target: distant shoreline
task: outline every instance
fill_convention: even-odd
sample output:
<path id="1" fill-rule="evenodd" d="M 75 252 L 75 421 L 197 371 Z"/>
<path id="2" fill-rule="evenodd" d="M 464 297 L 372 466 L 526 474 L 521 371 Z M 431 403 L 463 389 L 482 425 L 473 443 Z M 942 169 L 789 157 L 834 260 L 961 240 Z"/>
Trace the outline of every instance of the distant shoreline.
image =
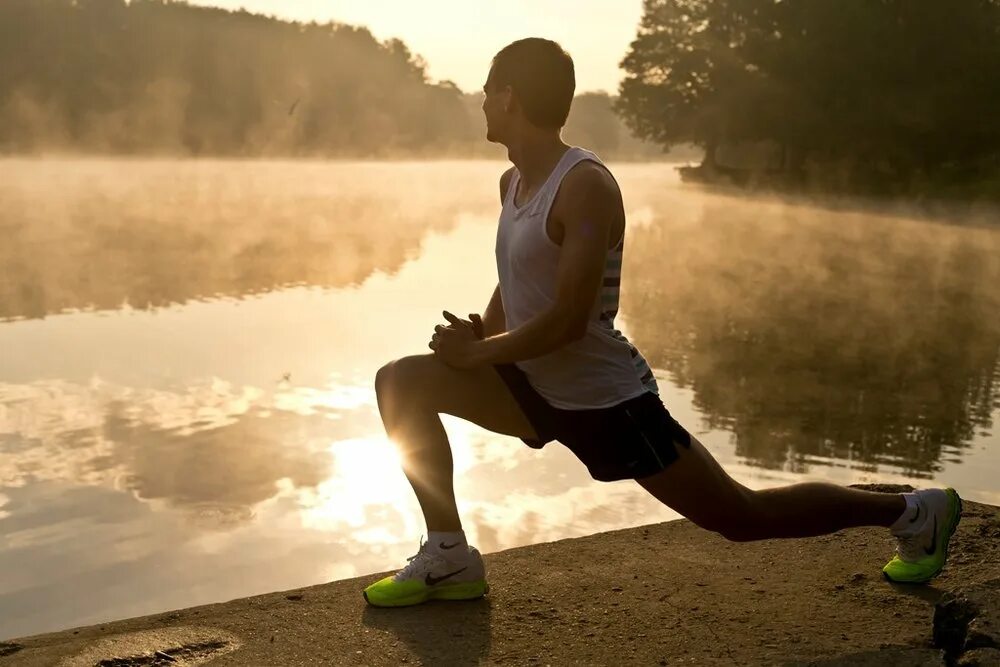
<path id="1" fill-rule="evenodd" d="M 447 162 L 462 162 L 469 161 L 510 163 L 502 151 L 494 155 L 484 154 L 436 154 L 424 155 L 418 154 L 380 155 L 328 155 L 228 155 L 222 154 L 202 155 L 155 153 L 149 154 L 45 151 L 30 153 L 0 153 L 0 161 L 30 160 L 112 160 L 126 162 L 156 161 L 225 162 L 336 162 L 340 163 Z M 616 155 L 600 156 L 604 160 L 613 164 L 690 165 L 691 161 L 680 157 L 672 157 L 668 154 L 657 158 Z"/>
<path id="2" fill-rule="evenodd" d="M 770 194 L 835 200 L 848 199 L 875 202 L 905 202 L 933 208 L 939 205 L 985 205 L 1000 206 L 1000 174 L 982 179 L 946 184 L 930 182 L 908 187 L 895 184 L 891 187 L 879 186 L 853 187 L 841 184 L 833 185 L 816 183 L 817 178 L 811 178 L 803 174 L 777 170 L 738 168 L 719 165 L 713 167 L 703 164 L 678 167 L 682 182 L 694 185 L 701 185 L 729 190 L 735 193 Z"/>
<path id="3" fill-rule="evenodd" d="M 706 176 L 700 165 L 693 164 L 691 160 L 665 155 L 660 159 L 607 157 L 608 166 L 643 166 L 672 168 L 679 174 L 680 182 L 687 187 L 703 189 L 719 195 L 737 198 L 774 198 L 790 205 L 815 207 L 833 211 L 852 211 L 877 215 L 905 216 L 929 221 L 994 228 L 1000 224 L 1000 200 L 984 196 L 965 200 L 956 196 L 869 194 L 817 190 L 776 181 L 745 179 L 739 184 L 721 174 L 715 177 Z M 101 163 L 157 163 L 216 164 L 331 164 L 400 164 L 489 163 L 503 169 L 510 164 L 505 155 L 442 155 L 356 156 L 260 156 L 214 155 L 125 154 L 53 151 L 40 153 L 0 153 L 0 164 L 60 162 Z"/>

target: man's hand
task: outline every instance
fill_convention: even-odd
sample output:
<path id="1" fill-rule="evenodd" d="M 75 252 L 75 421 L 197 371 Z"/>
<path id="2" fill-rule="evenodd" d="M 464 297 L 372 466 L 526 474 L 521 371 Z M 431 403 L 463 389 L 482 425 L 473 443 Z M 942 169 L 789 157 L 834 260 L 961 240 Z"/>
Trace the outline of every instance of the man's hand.
<path id="1" fill-rule="evenodd" d="M 476 314 L 470 314 L 470 320 L 462 320 L 447 311 L 443 311 L 443 316 L 449 321 L 449 326 L 439 325 L 435 326 L 435 332 L 429 344 L 429 348 L 433 350 L 436 356 L 449 366 L 463 369 L 472 368 L 474 365 L 471 359 L 471 345 L 483 338 L 483 327 L 481 317 Z"/>
<path id="2" fill-rule="evenodd" d="M 485 334 L 484 325 L 481 316 L 478 314 L 469 314 L 469 320 L 458 319 L 458 321 L 467 327 L 471 327 L 476 335 L 478 339 L 485 339 Z M 439 329 L 452 328 L 452 324 L 446 327 L 440 325 L 435 328 L 436 333 Z M 445 314 L 450 315 L 450 312 Z"/>
<path id="3" fill-rule="evenodd" d="M 470 324 L 472 325 L 474 332 L 479 339 L 485 338 L 485 334 L 483 322 L 479 314 L 470 314 L 469 316 L 471 321 Z"/>

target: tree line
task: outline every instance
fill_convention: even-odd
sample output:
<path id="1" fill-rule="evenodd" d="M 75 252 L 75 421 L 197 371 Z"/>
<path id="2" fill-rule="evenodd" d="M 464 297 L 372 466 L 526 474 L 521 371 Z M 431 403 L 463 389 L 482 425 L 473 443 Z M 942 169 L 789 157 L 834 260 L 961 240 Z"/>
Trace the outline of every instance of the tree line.
<path id="1" fill-rule="evenodd" d="M 468 155 L 495 156 L 503 154 L 485 141 L 485 126 L 480 108 L 481 94 L 466 94 L 450 81 L 430 82 L 424 62 L 399 39 L 379 41 L 367 29 L 336 23 L 301 23 L 166 0 L 4 0 L 0 5 L 0 151 L 7 153 L 53 151 L 236 156 L 324 156 L 363 157 Z M 658 157 L 662 152 L 658 146 L 633 138 L 613 109 L 613 98 L 601 92 L 579 95 L 567 131 L 569 140 L 592 147 L 610 157 Z"/>
<path id="2" fill-rule="evenodd" d="M 803 0 L 646 0 L 638 33 L 621 65 L 626 71 L 616 107 L 637 135 L 665 146 L 691 141 L 706 148 L 701 175 L 746 178 L 753 173 L 788 183 L 805 183 L 828 189 L 906 193 L 942 187 L 958 190 L 971 183 L 1000 193 L 1000 0 L 839 0 L 835 2 L 807 2 Z"/>

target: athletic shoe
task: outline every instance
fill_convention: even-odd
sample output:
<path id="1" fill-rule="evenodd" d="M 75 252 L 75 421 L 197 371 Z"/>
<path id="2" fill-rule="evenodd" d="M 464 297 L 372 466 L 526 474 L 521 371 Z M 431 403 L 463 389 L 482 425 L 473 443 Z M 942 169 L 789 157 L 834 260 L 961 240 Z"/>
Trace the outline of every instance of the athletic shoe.
<path id="1" fill-rule="evenodd" d="M 432 550 L 429 544 L 422 541 L 418 553 L 408 558 L 409 564 L 393 576 L 387 577 L 368 586 L 362 593 L 367 603 L 380 607 L 397 607 L 415 605 L 431 599 L 460 600 L 470 600 L 480 598 L 489 590 L 482 558 L 478 550 L 470 546 L 465 557 L 458 560 L 451 560 Z"/>
<path id="2" fill-rule="evenodd" d="M 898 541 L 896 556 L 883 568 L 884 575 L 891 581 L 903 583 L 923 583 L 937 575 L 945 565 L 950 538 L 955 531 L 961 518 L 962 501 L 953 488 L 917 491 L 917 511 L 911 522 L 914 528 L 894 533 Z"/>

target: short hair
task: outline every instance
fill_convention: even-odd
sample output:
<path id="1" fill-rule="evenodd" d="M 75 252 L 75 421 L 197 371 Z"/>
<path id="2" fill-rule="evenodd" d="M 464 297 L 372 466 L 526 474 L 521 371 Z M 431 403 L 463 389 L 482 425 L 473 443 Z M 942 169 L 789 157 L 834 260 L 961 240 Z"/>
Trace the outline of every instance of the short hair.
<path id="1" fill-rule="evenodd" d="M 575 90 L 575 71 L 571 56 L 556 42 L 540 38 L 527 38 L 513 42 L 494 55 L 489 83 L 495 87 L 509 85 L 515 93 L 527 119 L 534 125 L 544 128 L 559 129 L 566 123 Z"/>

